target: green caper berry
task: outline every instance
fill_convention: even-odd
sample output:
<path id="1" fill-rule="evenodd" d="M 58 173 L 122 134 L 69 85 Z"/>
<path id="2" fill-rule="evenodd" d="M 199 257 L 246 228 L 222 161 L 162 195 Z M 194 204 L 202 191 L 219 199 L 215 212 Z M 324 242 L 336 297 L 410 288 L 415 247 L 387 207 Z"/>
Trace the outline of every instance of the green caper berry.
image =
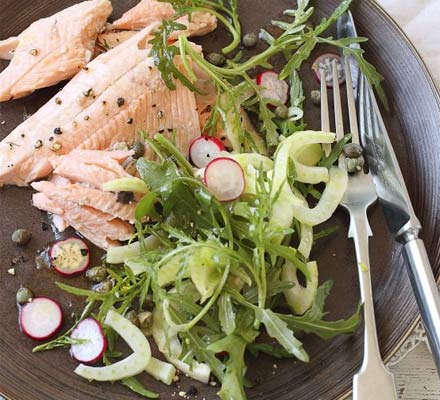
<path id="1" fill-rule="evenodd" d="M 24 246 L 25 245 L 30 241 L 32 236 L 30 232 L 25 229 L 17 229 L 17 230 L 13 232 L 11 238 L 13 242 L 20 246 Z"/>
<path id="2" fill-rule="evenodd" d="M 321 103 L 321 94 L 319 90 L 312 90 L 310 95 L 311 97 L 312 103 L 319 106 Z"/>
<path id="3" fill-rule="evenodd" d="M 90 281 L 97 283 L 99 283 L 103 281 L 107 278 L 108 274 L 107 270 L 108 269 L 103 266 L 98 266 L 87 269 L 86 276 Z"/>
<path id="4" fill-rule="evenodd" d="M 225 63 L 226 59 L 225 58 L 222 54 L 216 53 L 209 53 L 206 58 L 208 62 L 216 66 L 221 66 Z"/>
<path id="5" fill-rule="evenodd" d="M 280 105 L 276 107 L 275 111 L 275 115 L 280 118 L 284 119 L 288 118 L 289 111 L 287 106 L 285 105 Z"/>
<path id="6" fill-rule="evenodd" d="M 16 299 L 17 303 L 21 305 L 26 303 L 33 299 L 33 295 L 32 291 L 29 288 L 25 287 L 20 287 L 17 292 L 16 295 Z"/>
<path id="7" fill-rule="evenodd" d="M 113 282 L 112 280 L 106 280 L 99 283 L 98 283 L 92 287 L 92 290 L 96 292 L 97 293 L 106 293 L 110 292 L 113 288 L 114 283 Z"/>
<path id="8" fill-rule="evenodd" d="M 361 157 L 353 158 L 346 158 L 345 161 L 346 169 L 348 173 L 354 173 L 358 172 L 362 170 L 364 164 L 364 160 L 362 156 Z"/>
<path id="9" fill-rule="evenodd" d="M 254 47 L 257 43 L 257 36 L 255 33 L 251 32 L 244 35 L 242 41 L 244 46 L 248 48 L 250 48 Z"/>
<path id="10" fill-rule="evenodd" d="M 139 321 L 137 314 L 134 310 L 132 310 L 128 312 L 125 317 L 132 323 L 136 326 L 138 327 L 140 326 Z"/>
<path id="11" fill-rule="evenodd" d="M 144 143 L 140 141 L 137 141 L 133 144 L 132 149 L 134 152 L 133 156 L 131 156 L 135 159 L 138 159 L 144 156 L 145 152 L 145 147 Z"/>
<path id="12" fill-rule="evenodd" d="M 354 143 L 349 143 L 345 145 L 344 144 L 343 151 L 346 157 L 353 158 L 357 158 L 361 156 L 363 151 L 362 147 L 358 144 Z"/>
<path id="13" fill-rule="evenodd" d="M 152 327 L 153 321 L 153 316 L 152 312 L 148 311 L 145 311 L 138 314 L 139 327 L 141 328 L 141 329 L 145 334 L 149 334 Z"/>

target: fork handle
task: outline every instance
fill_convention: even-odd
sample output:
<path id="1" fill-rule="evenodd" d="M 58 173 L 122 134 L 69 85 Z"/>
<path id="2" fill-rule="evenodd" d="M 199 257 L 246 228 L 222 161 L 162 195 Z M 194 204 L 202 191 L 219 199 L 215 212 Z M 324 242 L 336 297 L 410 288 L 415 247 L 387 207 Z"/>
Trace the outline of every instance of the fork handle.
<path id="1" fill-rule="evenodd" d="M 367 210 L 362 208 L 350 211 L 350 226 L 349 237 L 353 238 L 355 246 L 359 277 L 361 298 L 364 305 L 364 350 L 363 361 L 360 369 L 355 375 L 353 381 L 353 400 L 390 400 L 397 399 L 393 376 L 384 365 L 382 360 L 378 343 L 376 328 L 370 268 L 369 251 L 369 238 L 372 234 L 366 214 Z"/>
<path id="2" fill-rule="evenodd" d="M 438 289 L 436 285 L 424 243 L 421 239 L 413 238 L 404 243 L 404 254 L 407 262 L 408 272 L 425 328 L 437 370 L 440 376 L 440 298 Z"/>
<path id="3" fill-rule="evenodd" d="M 363 303 L 364 317 L 364 362 L 368 362 L 377 359 L 381 360 L 380 350 L 378 344 L 374 310 L 371 276 L 370 270 L 369 247 L 369 237 L 372 235 L 366 214 L 366 210 L 359 210 L 351 215 L 349 236 L 353 239 L 355 247 L 360 286 L 361 299 Z"/>

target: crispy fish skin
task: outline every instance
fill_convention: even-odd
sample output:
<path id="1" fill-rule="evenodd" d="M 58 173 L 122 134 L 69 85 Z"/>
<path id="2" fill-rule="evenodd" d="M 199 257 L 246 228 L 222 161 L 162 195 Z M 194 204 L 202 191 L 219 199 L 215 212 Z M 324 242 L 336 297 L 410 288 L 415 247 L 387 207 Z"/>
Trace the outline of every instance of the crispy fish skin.
<path id="1" fill-rule="evenodd" d="M 153 24 L 109 52 L 102 54 L 92 61 L 83 69 L 56 95 L 46 104 L 9 134 L 0 144 L 0 185 L 10 184 L 24 186 L 37 179 L 47 176 L 54 169 L 50 161 L 77 148 L 85 150 L 108 150 L 114 143 L 123 141 L 132 142 L 139 139 L 139 130 L 143 129 L 151 136 L 158 132 L 170 136 L 174 131 L 177 145 L 183 154 L 187 154 L 191 141 L 200 135 L 199 119 L 194 93 L 178 82 L 174 91 L 170 91 L 165 85 L 158 70 L 149 54 L 151 46 L 148 42 L 158 24 Z"/>
<path id="2" fill-rule="evenodd" d="M 5 58 L 14 51 L 10 64 L 0 74 L 0 101 L 7 101 L 25 96 L 40 88 L 51 86 L 73 76 L 90 61 L 94 50 L 96 39 L 112 10 L 110 0 L 93 0 L 80 3 L 59 12 L 50 17 L 38 20 L 32 24 L 16 38 L 11 38 L 0 42 L 0 57 Z"/>

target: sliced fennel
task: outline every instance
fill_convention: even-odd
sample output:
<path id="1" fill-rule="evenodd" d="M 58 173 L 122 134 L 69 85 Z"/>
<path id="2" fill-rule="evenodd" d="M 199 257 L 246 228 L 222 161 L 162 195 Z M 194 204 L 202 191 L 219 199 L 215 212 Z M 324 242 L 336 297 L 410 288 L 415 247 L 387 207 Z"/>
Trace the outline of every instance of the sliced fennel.
<path id="1" fill-rule="evenodd" d="M 300 150 L 299 150 L 296 156 L 296 160 L 300 163 L 309 166 L 316 166 L 321 159 L 323 155 L 323 151 L 322 146 L 320 143 L 310 145 L 305 146 Z"/>
<path id="2" fill-rule="evenodd" d="M 287 261 L 284 265 L 282 271 L 282 280 L 293 282 L 294 286 L 284 291 L 284 295 L 287 302 L 295 314 L 302 315 L 310 308 L 314 301 L 318 287 L 318 270 L 317 263 L 313 261 L 306 264 L 306 267 L 309 272 L 310 278 L 307 282 L 305 287 L 300 284 L 297 275 L 297 269 L 291 262 Z"/>
<path id="3" fill-rule="evenodd" d="M 124 246 L 120 246 L 110 247 L 107 252 L 106 261 L 110 264 L 119 264 L 123 263 L 128 259 L 134 258 L 142 253 L 142 247 L 140 242 L 135 242 Z M 153 250 L 159 247 L 160 243 L 158 239 L 154 236 L 150 236 L 145 238 L 143 244 L 146 250 Z"/>
<path id="4" fill-rule="evenodd" d="M 107 182 L 103 184 L 103 190 L 106 191 L 119 192 L 124 191 L 128 191 L 132 192 L 145 194 L 149 192 L 148 188 L 144 181 L 139 178 L 135 177 L 125 177 L 123 178 L 115 179 Z"/>
<path id="5" fill-rule="evenodd" d="M 176 374 L 176 370 L 175 366 L 171 364 L 152 357 L 146 368 L 146 372 L 148 373 L 156 379 L 166 384 L 167 385 L 171 385 Z"/>
<path id="6" fill-rule="evenodd" d="M 273 179 L 273 190 L 277 190 L 287 178 L 289 171 L 289 159 L 293 159 L 296 169 L 297 176 L 294 178 L 299 182 L 315 184 L 321 182 L 328 182 L 328 170 L 324 167 L 314 167 L 303 164 L 297 160 L 298 153 L 306 147 L 313 144 L 326 143 L 333 143 L 335 139 L 335 134 L 327 132 L 304 131 L 296 133 L 282 142 L 275 155 L 275 163 Z"/>
<path id="7" fill-rule="evenodd" d="M 309 258 L 313 243 L 314 238 L 313 237 L 313 227 L 304 223 L 300 223 L 300 230 L 299 234 L 300 238 L 300 242 L 298 247 L 298 251 L 307 259 Z M 301 199 L 304 206 L 308 205 L 306 201 L 298 189 L 292 188 L 293 192 L 297 198 Z"/>
<path id="8" fill-rule="evenodd" d="M 159 269 L 157 276 L 157 282 L 160 287 L 164 287 L 176 281 L 179 270 L 184 259 L 179 255 L 172 258 L 165 264 Z M 186 278 L 189 277 L 188 268 L 184 267 L 182 271 L 182 278 Z"/>
<path id="9" fill-rule="evenodd" d="M 114 381 L 134 376 L 140 373 L 147 368 L 151 358 L 151 349 L 148 341 L 140 329 L 133 324 L 114 310 L 110 310 L 107 314 L 104 323 L 118 333 L 127 343 L 134 353 L 124 359 L 113 364 L 103 367 L 92 367 L 81 364 L 75 369 L 75 373 L 89 380 L 106 381 Z"/>
<path id="10" fill-rule="evenodd" d="M 168 361 L 174 365 L 183 373 L 194 379 L 206 384 L 209 382 L 211 371 L 210 367 L 204 363 L 200 363 L 194 359 L 188 360 L 185 362 L 179 359 L 182 352 L 182 346 L 175 331 L 167 325 L 162 311 L 157 306 L 153 313 L 153 326 L 152 331 L 153 337 L 160 352 L 165 356 Z"/>
<path id="11" fill-rule="evenodd" d="M 273 161 L 269 158 L 263 155 L 254 153 L 243 153 L 239 154 L 228 154 L 227 157 L 231 158 L 238 162 L 241 166 L 243 170 L 245 175 L 246 186 L 244 192 L 250 194 L 256 194 L 256 182 L 259 170 L 261 169 L 266 172 L 272 170 L 274 165 Z"/>
<path id="12" fill-rule="evenodd" d="M 138 258 L 133 258 L 126 260 L 125 259 L 125 264 L 131 271 L 135 276 L 139 275 L 147 271 L 147 268 L 142 260 L 142 257 L 136 257 Z"/>
<path id="13" fill-rule="evenodd" d="M 292 210 L 295 218 L 302 223 L 312 226 L 314 226 L 322 223 L 329 219 L 336 209 L 342 199 L 347 187 L 348 180 L 347 171 L 337 167 L 332 167 L 329 171 L 329 180 L 319 202 L 315 207 L 311 209 L 303 204 L 299 205 L 297 202 L 292 205 Z"/>
<path id="14" fill-rule="evenodd" d="M 312 227 L 328 220 L 334 212 L 342 199 L 347 187 L 348 180 L 347 171 L 333 166 L 329 171 L 329 180 L 317 205 L 311 209 L 304 201 L 304 199 L 300 198 L 294 194 L 286 181 L 278 186 L 279 194 L 275 205 L 274 205 L 270 221 L 274 226 L 283 227 L 291 226 L 294 217 L 301 223 Z"/>

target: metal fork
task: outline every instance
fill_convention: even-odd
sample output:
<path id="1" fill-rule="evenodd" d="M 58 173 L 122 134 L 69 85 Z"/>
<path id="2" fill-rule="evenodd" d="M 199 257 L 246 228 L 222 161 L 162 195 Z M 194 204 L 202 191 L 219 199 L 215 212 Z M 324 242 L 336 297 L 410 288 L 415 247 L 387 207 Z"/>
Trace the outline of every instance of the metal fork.
<path id="1" fill-rule="evenodd" d="M 353 400 L 390 400 L 397 399 L 393 376 L 384 365 L 381 356 L 378 343 L 375 320 L 369 258 L 369 238 L 372 234 L 367 215 L 367 210 L 377 199 L 376 191 L 370 174 L 362 170 L 349 175 L 348 186 L 340 205 L 349 212 L 350 218 L 348 237 L 354 239 L 360 285 L 360 293 L 363 304 L 364 318 L 364 353 L 363 360 L 360 370 L 353 376 Z M 356 110 L 349 64 L 345 57 L 345 68 L 350 129 L 353 143 L 360 144 Z M 342 139 L 344 135 L 343 116 L 341 102 L 340 89 L 338 84 L 334 84 L 333 88 L 335 123 L 337 140 Z M 322 72 L 321 79 L 321 116 L 322 130 L 330 131 L 328 98 L 325 78 Z M 334 61 L 333 66 L 333 82 L 338 82 L 338 72 Z M 345 168 L 344 156 L 339 157 L 339 168 Z"/>

